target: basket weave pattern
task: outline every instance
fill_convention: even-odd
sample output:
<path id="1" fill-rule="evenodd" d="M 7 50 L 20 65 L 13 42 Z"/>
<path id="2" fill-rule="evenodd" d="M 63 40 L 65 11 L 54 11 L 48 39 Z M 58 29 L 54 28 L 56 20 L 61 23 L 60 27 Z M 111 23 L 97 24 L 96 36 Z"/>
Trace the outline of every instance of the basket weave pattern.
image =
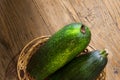
<path id="1" fill-rule="evenodd" d="M 32 56 L 40 46 L 44 44 L 49 38 L 49 36 L 44 36 L 36 38 L 27 44 L 22 50 L 19 56 L 17 66 L 17 71 L 19 80 L 36 80 L 32 78 L 31 78 L 27 72 L 26 71 L 27 65 L 29 61 Z M 98 78 L 95 80 L 105 80 L 105 71 L 106 70 L 102 71 Z M 90 50 L 96 49 L 90 46 L 88 46 L 87 51 L 92 51 Z"/>

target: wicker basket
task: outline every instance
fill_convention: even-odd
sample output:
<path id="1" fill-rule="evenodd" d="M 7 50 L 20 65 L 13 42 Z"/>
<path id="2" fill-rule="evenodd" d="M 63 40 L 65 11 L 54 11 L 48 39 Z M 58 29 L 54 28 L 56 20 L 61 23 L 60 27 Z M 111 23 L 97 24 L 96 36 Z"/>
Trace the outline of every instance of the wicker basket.
<path id="1" fill-rule="evenodd" d="M 19 80 L 34 80 L 34 79 L 30 77 L 26 71 L 28 61 L 29 61 L 31 57 L 41 45 L 45 43 L 49 38 L 49 36 L 41 36 L 43 37 L 38 37 L 34 39 L 25 46 L 22 50 L 19 56 L 17 66 L 17 71 Z M 105 80 L 105 75 L 106 77 L 105 73 L 105 70 L 103 71 L 102 72 L 97 79 L 98 80 Z M 85 51 L 85 52 L 90 51 L 96 49 L 91 46 L 88 46 L 86 50 Z"/>

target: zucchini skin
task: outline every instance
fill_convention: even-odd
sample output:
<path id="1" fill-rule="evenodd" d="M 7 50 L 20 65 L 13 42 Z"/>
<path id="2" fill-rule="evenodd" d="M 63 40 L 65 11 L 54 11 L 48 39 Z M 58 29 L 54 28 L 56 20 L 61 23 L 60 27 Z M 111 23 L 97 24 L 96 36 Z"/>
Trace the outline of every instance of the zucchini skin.
<path id="1" fill-rule="evenodd" d="M 48 76 L 53 73 L 60 68 L 73 59 L 76 55 L 84 50 L 88 45 L 90 41 L 91 37 L 91 33 L 88 27 L 86 26 L 84 26 L 85 32 L 86 33 L 82 33 L 81 31 L 81 27 L 82 29 L 83 24 L 79 23 L 74 23 L 67 25 L 51 36 L 49 40 L 43 45 L 42 45 L 32 57 L 29 62 L 27 66 L 27 72 L 29 72 L 30 76 L 34 77 L 37 80 L 42 80 Z"/>
<path id="2" fill-rule="evenodd" d="M 95 50 L 95 51 L 90 52 L 87 54 L 83 55 L 79 57 L 74 58 L 71 62 L 67 64 L 63 67 L 50 76 L 49 75 L 48 80 L 96 80 L 96 79 L 101 72 L 102 70 L 103 72 L 103 70 L 106 65 L 108 60 L 107 57 L 107 53 L 105 53 L 101 54 L 99 50 Z"/>

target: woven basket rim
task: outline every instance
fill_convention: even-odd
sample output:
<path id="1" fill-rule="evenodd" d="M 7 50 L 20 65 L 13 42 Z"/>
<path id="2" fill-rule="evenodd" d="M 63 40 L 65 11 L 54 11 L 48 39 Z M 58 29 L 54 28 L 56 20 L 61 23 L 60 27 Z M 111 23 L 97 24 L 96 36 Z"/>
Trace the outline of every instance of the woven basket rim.
<path id="1" fill-rule="evenodd" d="M 26 71 L 27 65 L 27 64 L 29 60 L 32 56 L 34 53 L 38 48 L 39 47 L 49 39 L 50 35 L 46 35 L 48 36 L 44 36 L 38 37 L 34 39 L 24 46 L 24 47 L 20 53 L 17 64 L 17 73 L 19 80 L 36 80 L 31 77 L 29 75 Z M 96 79 L 99 80 L 105 80 L 105 71 L 102 71 L 102 76 L 100 73 L 100 76 Z M 93 46 L 89 45 L 88 46 L 86 50 L 88 51 L 89 49 L 89 51 L 92 50 L 96 50 Z"/>

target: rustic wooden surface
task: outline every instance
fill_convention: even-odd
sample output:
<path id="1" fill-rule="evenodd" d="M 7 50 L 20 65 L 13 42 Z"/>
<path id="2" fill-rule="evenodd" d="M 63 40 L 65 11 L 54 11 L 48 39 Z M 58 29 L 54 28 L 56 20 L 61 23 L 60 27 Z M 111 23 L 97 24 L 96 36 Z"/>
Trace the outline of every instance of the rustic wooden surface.
<path id="1" fill-rule="evenodd" d="M 102 49 L 106 48 L 108 50 L 109 56 L 108 54 L 109 61 L 107 65 L 106 71 L 107 75 L 106 76 L 106 80 L 120 80 L 120 36 L 119 38 L 120 32 L 120 0 L 0 0 L 0 80 L 18 80 L 16 70 L 16 65 L 18 56 L 21 50 L 28 42 L 37 37 L 44 35 L 51 35 L 65 25 L 74 22 L 81 22 L 90 27 L 92 34 L 92 39 L 90 44 L 94 46 L 94 47 L 98 49 Z"/>

